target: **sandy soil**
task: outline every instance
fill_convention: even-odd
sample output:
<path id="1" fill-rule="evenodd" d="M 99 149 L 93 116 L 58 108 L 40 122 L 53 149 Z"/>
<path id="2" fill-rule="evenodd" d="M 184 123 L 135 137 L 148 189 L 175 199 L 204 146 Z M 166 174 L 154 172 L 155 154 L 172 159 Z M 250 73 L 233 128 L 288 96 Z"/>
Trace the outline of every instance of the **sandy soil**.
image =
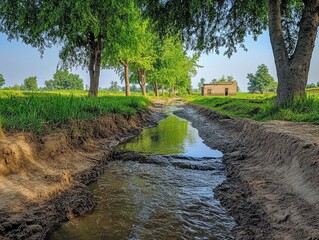
<path id="1" fill-rule="evenodd" d="M 154 115 L 149 110 L 132 117 L 128 117 L 117 115 L 110 115 L 94 120 L 87 120 L 75 121 L 69 126 L 59 132 L 44 136 L 38 136 L 31 133 L 24 133 L 14 134 L 2 133 L 0 139 L 0 239 L 43 239 L 61 222 L 80 215 L 92 210 L 95 205 L 92 193 L 88 191 L 86 185 L 95 180 L 104 171 L 111 147 L 121 142 L 136 136 L 146 126 L 155 124 L 159 115 Z"/>
<path id="2" fill-rule="evenodd" d="M 237 120 L 217 114 L 213 111 L 197 106 L 184 106 L 184 110 L 177 113 L 178 116 L 188 119 L 199 131 L 200 135 L 205 141 L 208 146 L 222 150 L 225 154 L 224 159 L 228 172 L 227 180 L 214 192 L 235 219 L 238 225 L 234 230 L 237 239 L 319 239 L 319 176 L 318 172 L 319 152 L 319 126 L 302 123 L 291 123 L 279 121 L 273 121 L 265 123 L 259 123 L 246 119 Z"/>

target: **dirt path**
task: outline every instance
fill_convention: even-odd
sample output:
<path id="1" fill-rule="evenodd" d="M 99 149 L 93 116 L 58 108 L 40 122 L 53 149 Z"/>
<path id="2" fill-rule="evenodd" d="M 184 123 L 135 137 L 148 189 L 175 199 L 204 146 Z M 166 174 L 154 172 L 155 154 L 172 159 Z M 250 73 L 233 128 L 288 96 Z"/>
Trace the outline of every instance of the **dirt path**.
<path id="1" fill-rule="evenodd" d="M 208 146 L 221 150 L 225 153 L 224 159 L 228 172 L 227 180 L 214 192 L 239 225 L 234 229 L 237 239 L 319 239 L 319 176 L 318 172 L 319 152 L 318 142 L 319 136 L 319 127 L 313 125 L 289 123 L 276 121 L 264 123 L 259 123 L 249 120 L 237 120 L 222 116 L 210 110 L 195 105 L 191 106 L 183 106 L 184 110 L 175 114 L 191 121 L 193 126 L 199 130 L 200 135 Z"/>

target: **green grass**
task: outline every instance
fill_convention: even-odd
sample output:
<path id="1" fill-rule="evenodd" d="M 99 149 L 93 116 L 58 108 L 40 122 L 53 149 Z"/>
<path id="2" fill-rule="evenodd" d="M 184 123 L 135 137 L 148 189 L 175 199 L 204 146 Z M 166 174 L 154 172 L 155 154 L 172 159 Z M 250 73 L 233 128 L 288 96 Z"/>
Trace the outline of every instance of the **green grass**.
<path id="1" fill-rule="evenodd" d="M 63 96 L 70 96 L 85 97 L 89 94 L 87 90 L 65 90 L 45 91 L 31 91 L 11 90 L 0 90 L 0 98 L 17 97 L 28 97 L 32 96 L 43 97 L 60 95 Z M 125 92 L 115 91 L 113 91 L 99 90 L 99 96 L 125 96 Z M 132 94 L 138 96 L 138 94 Z"/>
<path id="2" fill-rule="evenodd" d="M 290 104 L 279 109 L 275 108 L 274 104 L 275 102 L 275 94 L 258 94 L 240 93 L 239 95 L 226 97 L 188 96 L 184 97 L 186 101 L 196 104 L 211 108 L 220 113 L 234 117 L 249 118 L 259 121 L 276 120 L 280 120 L 300 122 L 310 122 L 315 124 L 319 124 L 319 94 L 308 94 L 307 98 L 301 99 L 296 99 Z"/>
<path id="3" fill-rule="evenodd" d="M 81 92 L 76 95 L 70 95 L 68 92 L 63 95 L 54 93 L 45 93 L 41 92 L 33 94 L 26 92 L 11 93 L 11 95 L 2 96 L 5 94 L 1 91 L 0 104 L 0 122 L 3 128 L 8 130 L 41 132 L 45 129 L 55 129 L 69 123 L 71 119 L 91 119 L 110 113 L 116 113 L 129 116 L 135 114 L 138 110 L 145 109 L 150 102 L 149 100 L 143 97 L 131 96 L 133 97 L 115 96 L 108 96 L 104 96 L 93 98 L 83 97 L 82 92 Z"/>

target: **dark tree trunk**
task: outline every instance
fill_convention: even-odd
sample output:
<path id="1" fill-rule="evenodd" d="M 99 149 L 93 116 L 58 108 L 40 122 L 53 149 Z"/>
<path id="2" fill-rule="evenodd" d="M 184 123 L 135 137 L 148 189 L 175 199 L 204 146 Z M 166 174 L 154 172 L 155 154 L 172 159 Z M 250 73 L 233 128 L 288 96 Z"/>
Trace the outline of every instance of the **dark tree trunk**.
<path id="1" fill-rule="evenodd" d="M 97 41 L 95 38 L 93 33 L 92 32 L 89 36 L 89 37 L 90 59 L 88 69 L 89 67 L 90 82 L 90 86 L 88 95 L 91 96 L 98 96 L 99 82 L 101 68 L 101 64 L 102 52 L 103 44 L 102 37 L 98 35 Z"/>
<path id="2" fill-rule="evenodd" d="M 282 31 L 281 16 L 281 0 L 269 0 L 269 31 L 271 43 L 275 60 L 278 80 L 277 96 L 276 101 L 276 106 L 281 106 L 291 101 L 296 97 L 305 97 L 305 89 L 307 82 L 311 59 L 317 33 L 318 23 L 319 23 L 318 10 L 319 5 L 318 1 L 314 0 L 303 1 L 305 5 L 300 23 L 300 26 L 297 45 L 295 50 L 292 56 L 289 56 L 285 45 Z"/>
<path id="3" fill-rule="evenodd" d="M 140 87 L 141 87 L 143 97 L 144 96 L 146 96 L 146 71 L 142 69 L 138 68 L 137 73 L 139 77 L 140 81 L 139 82 Z"/>
<path id="4" fill-rule="evenodd" d="M 125 84 L 125 88 L 126 96 L 130 96 L 131 94 L 130 88 L 129 75 L 129 68 L 128 63 L 127 63 L 124 61 L 120 61 L 120 63 L 124 66 L 124 70 Z"/>
<path id="5" fill-rule="evenodd" d="M 156 97 L 158 97 L 158 84 L 156 80 L 154 83 L 154 92 Z"/>

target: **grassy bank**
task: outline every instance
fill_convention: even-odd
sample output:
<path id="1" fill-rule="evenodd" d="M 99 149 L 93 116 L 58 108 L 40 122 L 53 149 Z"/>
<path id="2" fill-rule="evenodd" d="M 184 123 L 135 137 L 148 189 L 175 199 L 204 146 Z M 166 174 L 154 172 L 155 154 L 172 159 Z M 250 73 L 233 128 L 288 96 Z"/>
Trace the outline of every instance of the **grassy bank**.
<path id="1" fill-rule="evenodd" d="M 251 118 L 258 121 L 276 120 L 280 120 L 300 122 L 310 122 L 315 124 L 319 124 L 319 94 L 308 94 L 308 97 L 304 99 L 297 99 L 290 105 L 277 110 L 274 106 L 275 98 L 275 94 L 255 94 L 241 93 L 235 96 L 221 97 L 186 96 L 185 100 L 189 102 L 211 108 L 221 113 L 234 117 Z"/>
<path id="2" fill-rule="evenodd" d="M 29 94 L 25 92 L 18 91 L 18 95 L 13 92 L 9 93 L 12 94 L 0 97 L 0 122 L 2 127 L 7 130 L 26 131 L 31 131 L 40 132 L 45 130 L 52 130 L 60 127 L 65 124 L 68 124 L 71 119 L 89 119 L 98 117 L 110 113 L 117 113 L 129 116 L 136 113 L 138 110 L 145 109 L 150 102 L 149 100 L 143 97 L 139 97 L 135 96 L 131 97 L 117 96 L 103 96 L 95 98 L 90 98 L 79 95 L 71 95 L 68 93 L 61 95 L 53 92 L 45 93 L 42 92 L 34 94 Z M 0 91 L 2 95 L 4 92 Z M 24 94 L 22 97 L 20 94 Z"/>

